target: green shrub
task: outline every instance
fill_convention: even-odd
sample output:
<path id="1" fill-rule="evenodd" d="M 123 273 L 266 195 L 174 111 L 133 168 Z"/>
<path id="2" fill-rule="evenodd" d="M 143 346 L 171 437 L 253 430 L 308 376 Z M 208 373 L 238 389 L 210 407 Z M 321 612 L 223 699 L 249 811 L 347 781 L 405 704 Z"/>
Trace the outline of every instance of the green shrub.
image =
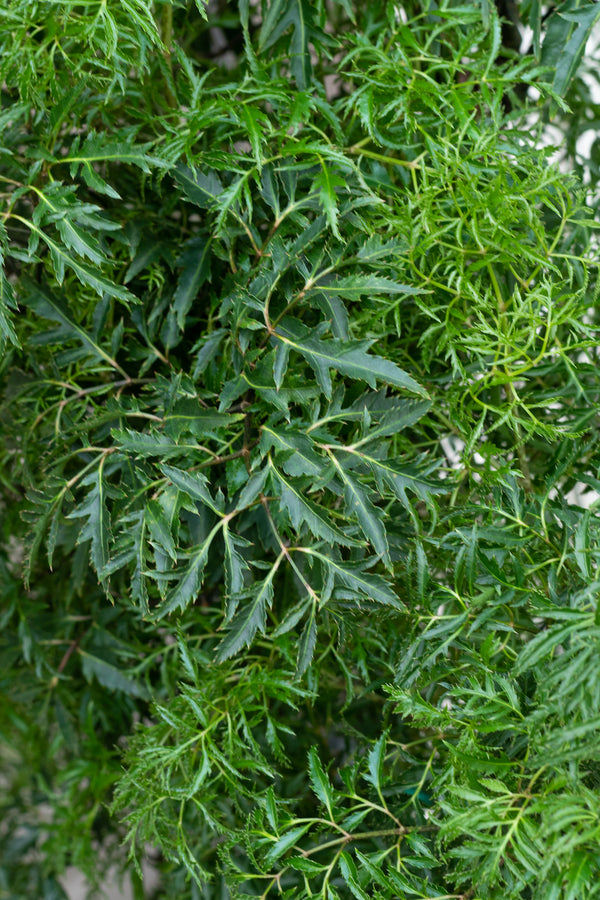
<path id="1" fill-rule="evenodd" d="M 4 793 L 0 801 L 0 898 L 64 898 L 59 876 L 73 864 L 101 887 L 109 863 L 131 872 L 137 897 L 146 897 L 140 863 L 150 858 L 163 879 L 156 897 L 421 898 L 576 900 L 600 895 L 600 708 L 598 587 L 598 373 L 594 196 L 581 185 L 597 173 L 597 151 L 582 159 L 576 140 L 599 116 L 579 72 L 584 47 L 600 8 L 563 1 L 542 20 L 540 3 L 379 2 L 273 0 L 251 3 L 9 0 L 0 11 L 2 245 L 0 459 L 2 494 L 0 709 Z M 569 176 L 559 170 L 543 140 L 550 115 L 564 136 Z M 532 27 L 532 49 L 518 50 L 525 24 Z"/>

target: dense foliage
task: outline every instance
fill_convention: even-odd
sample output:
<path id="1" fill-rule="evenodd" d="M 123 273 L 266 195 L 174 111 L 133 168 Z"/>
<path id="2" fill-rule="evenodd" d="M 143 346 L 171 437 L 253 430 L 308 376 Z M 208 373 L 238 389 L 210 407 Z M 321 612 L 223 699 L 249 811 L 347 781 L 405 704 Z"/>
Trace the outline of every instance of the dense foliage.
<path id="1" fill-rule="evenodd" d="M 156 898 L 427 898 L 573 900 L 600 896 L 600 697 L 598 365 L 594 219 L 600 143 L 583 156 L 577 139 L 600 121 L 584 72 L 586 41 L 600 15 L 599 4 L 430 0 L 274 0 L 227 2 L 5 0 L 0 9 L 1 333 L 0 737 L 0 898 L 55 900 L 65 896 L 59 877 L 73 864 L 99 885 L 111 864 L 131 873 L 137 898 L 147 897 L 139 864 L 149 858 L 162 877 Z M 562 171 L 547 134 L 560 134 Z"/>

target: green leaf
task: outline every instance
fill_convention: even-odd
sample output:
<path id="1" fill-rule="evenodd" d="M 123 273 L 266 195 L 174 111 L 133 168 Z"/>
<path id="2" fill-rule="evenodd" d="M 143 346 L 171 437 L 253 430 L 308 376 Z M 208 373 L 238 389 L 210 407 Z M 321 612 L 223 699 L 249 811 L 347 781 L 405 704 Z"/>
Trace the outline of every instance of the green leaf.
<path id="1" fill-rule="evenodd" d="M 304 0 L 272 0 L 269 7 L 261 28 L 259 43 L 259 48 L 264 51 L 270 48 L 290 26 L 294 27 L 290 46 L 290 63 L 292 74 L 300 91 L 309 88 L 312 72 L 309 43 L 313 13 L 311 6 Z"/>
<path id="2" fill-rule="evenodd" d="M 385 759 L 386 741 L 386 736 L 384 733 L 375 743 L 368 755 L 368 762 L 369 776 L 364 777 L 374 786 L 379 795 L 381 792 L 383 773 L 383 768 Z"/>
<path id="3" fill-rule="evenodd" d="M 296 671 L 298 676 L 303 676 L 308 669 L 313 659 L 317 638 L 317 632 L 316 609 L 315 604 L 311 602 L 310 612 L 303 629 L 298 644 L 298 649 L 296 665 Z M 285 624 L 291 628 L 295 623 L 292 617 Z"/>
<path id="4" fill-rule="evenodd" d="M 383 413 L 378 424 L 367 432 L 364 437 L 352 444 L 352 450 L 374 440 L 380 440 L 384 437 L 397 434 L 401 429 L 410 427 L 431 409 L 431 400 L 410 400 L 404 401 L 394 400 L 394 405 L 387 408 Z M 369 409 L 370 414 L 374 412 Z"/>
<path id="5" fill-rule="evenodd" d="M 23 279 L 22 283 L 25 290 L 22 296 L 23 302 L 32 308 L 39 315 L 61 324 L 65 336 L 78 340 L 95 356 L 105 362 L 120 373 L 126 375 L 116 361 L 71 317 L 68 308 L 63 299 L 38 285 L 28 279 Z"/>
<path id="6" fill-rule="evenodd" d="M 166 168 L 169 164 L 159 157 L 150 154 L 146 151 L 151 147 L 150 143 L 136 145 L 131 141 L 115 141 L 105 133 L 97 133 L 90 130 L 82 143 L 80 137 L 76 138 L 67 156 L 60 159 L 62 163 L 69 164 L 72 176 L 76 173 L 79 167 L 84 167 L 82 172 L 84 179 L 87 172 L 92 171 L 92 164 L 100 162 L 112 162 L 123 164 L 135 165 L 144 172 L 149 173 L 153 167 Z"/>
<path id="7" fill-rule="evenodd" d="M 150 499 L 147 503 L 144 512 L 145 522 L 152 537 L 175 563 L 177 560 L 177 552 L 172 529 L 172 522 L 168 519 L 164 509 L 159 500 Z"/>
<path id="8" fill-rule="evenodd" d="M 271 462 L 271 467 L 275 480 L 275 484 L 279 484 L 281 490 L 280 497 L 282 505 L 287 509 L 294 528 L 299 530 L 302 523 L 306 523 L 314 535 L 335 544 L 341 544 L 345 546 L 360 546 L 358 542 L 344 534 L 332 521 L 328 512 L 307 498 L 300 486 L 287 480 Z"/>
<path id="9" fill-rule="evenodd" d="M 324 160 L 321 160 L 321 170 L 314 179 L 313 189 L 317 192 L 325 213 L 326 218 L 333 233 L 338 240 L 342 239 L 339 231 L 338 222 L 338 204 L 336 192 L 336 188 L 342 188 L 346 186 L 345 180 L 333 171 Z"/>
<path id="10" fill-rule="evenodd" d="M 301 548 L 301 552 L 305 552 L 318 559 L 326 566 L 337 581 L 353 591 L 363 595 L 373 601 L 402 611 L 405 607 L 385 580 L 381 576 L 365 572 L 365 563 L 353 563 L 345 562 L 326 556 L 313 548 Z"/>
<path id="11" fill-rule="evenodd" d="M 182 456 L 190 452 L 202 453 L 202 448 L 193 441 L 186 443 L 178 443 L 159 433 L 151 433 L 137 432 L 131 429 L 122 430 L 114 429 L 111 434 L 118 447 L 127 453 L 135 454 L 139 458 L 149 458 L 154 457 L 167 458 L 171 456 Z"/>
<path id="12" fill-rule="evenodd" d="M 350 515 L 355 514 L 363 533 L 373 546 L 377 554 L 381 556 L 387 568 L 391 567 L 386 530 L 382 520 L 384 516 L 383 512 L 372 504 L 374 493 L 356 479 L 335 460 L 337 470 L 344 484 L 344 493 L 347 511 Z"/>
<path id="13" fill-rule="evenodd" d="M 342 852 L 340 859 L 340 868 L 345 882 L 353 896 L 359 900 L 369 900 L 368 896 L 361 887 L 358 880 L 358 873 L 353 858 L 346 852 Z"/>
<path id="14" fill-rule="evenodd" d="M 241 108 L 241 117 L 246 127 L 249 140 L 257 167 L 260 173 L 262 167 L 262 146 L 265 136 L 270 132 L 270 122 L 266 115 L 259 109 L 244 103 Z"/>
<path id="15" fill-rule="evenodd" d="M 565 10 L 557 9 L 552 15 L 542 47 L 542 65 L 552 65 L 555 69 L 553 87 L 554 91 L 561 96 L 565 96 L 581 62 L 585 47 L 595 25 L 600 19 L 600 8 L 596 2 L 588 3 L 577 9 Z M 575 29 L 571 25 L 564 23 L 575 23 Z"/>
<path id="16" fill-rule="evenodd" d="M 226 592 L 229 597 L 236 595 L 242 591 L 244 586 L 244 572 L 249 569 L 248 565 L 244 558 L 238 553 L 240 548 L 248 546 L 250 542 L 230 532 L 229 527 L 226 521 L 223 527 L 223 535 L 225 550 L 225 586 Z"/>
<path id="17" fill-rule="evenodd" d="M 265 454 L 273 447 L 276 452 L 276 458 L 280 457 L 282 467 L 286 474 L 293 476 L 311 475 L 316 476 L 320 475 L 323 467 L 323 460 L 315 450 L 314 443 L 308 435 L 288 427 L 271 428 L 264 424 L 260 442 L 261 453 Z"/>
<path id="18" fill-rule="evenodd" d="M 178 164 L 174 173 L 175 180 L 182 188 L 188 200 L 192 201 L 195 205 L 204 208 L 211 208 L 217 198 L 223 191 L 223 185 L 214 171 L 210 171 L 207 176 L 198 170 L 192 169 L 182 164 Z"/>
<path id="19" fill-rule="evenodd" d="M 335 804 L 335 794 L 328 777 L 324 770 L 315 746 L 310 748 L 308 756 L 308 768 L 310 780 L 314 793 L 327 809 L 330 819 L 333 820 L 333 811 Z"/>
<path id="20" fill-rule="evenodd" d="M 191 498 L 199 501 L 209 508 L 219 516 L 223 516 L 223 510 L 212 497 L 208 488 L 209 483 L 207 478 L 202 472 L 186 472 L 168 465 L 164 464 L 160 467 L 164 475 L 178 488 Z"/>
<path id="21" fill-rule="evenodd" d="M 220 429 L 230 427 L 237 422 L 241 422 L 244 418 L 243 414 L 233 414 L 225 413 L 203 407 L 198 400 L 191 398 L 180 398 L 173 406 L 164 419 L 165 432 L 177 442 L 186 431 L 198 438 L 204 438 L 217 437 Z"/>
<path id="22" fill-rule="evenodd" d="M 348 340 L 349 332 L 349 318 L 348 313 L 344 304 L 339 298 L 331 294 L 327 291 L 313 292 L 307 292 L 309 301 L 317 306 L 331 323 L 331 330 L 335 338 L 343 340 Z M 281 348 L 287 353 L 289 353 L 289 347 L 284 344 L 278 344 L 277 351 Z"/>
<path id="23" fill-rule="evenodd" d="M 148 699 L 148 693 L 145 687 L 127 676 L 116 666 L 78 647 L 78 652 L 81 659 L 83 675 L 89 682 L 95 677 L 101 685 L 111 691 L 119 691 L 134 697 Z"/>
<path id="24" fill-rule="evenodd" d="M 137 303 L 137 298 L 125 288 L 116 283 L 111 279 L 105 277 L 99 269 L 94 269 L 77 259 L 32 222 L 27 222 L 28 228 L 44 241 L 51 251 L 51 256 L 55 269 L 55 273 L 58 284 L 62 285 L 65 273 L 65 267 L 70 268 L 82 284 L 90 287 L 101 296 L 107 294 L 125 303 Z"/>
<path id="25" fill-rule="evenodd" d="M 105 457 L 102 457 L 97 468 L 85 477 L 81 482 L 82 486 L 90 486 L 85 502 L 72 511 L 69 515 L 70 519 L 83 518 L 87 520 L 79 532 L 78 543 L 90 540 L 90 558 L 100 580 L 102 579 L 109 559 L 110 519 L 106 497 L 107 491 L 104 474 Z"/>
<path id="26" fill-rule="evenodd" d="M 334 280 L 324 282 L 317 280 L 312 290 L 321 289 L 331 294 L 336 294 L 348 300 L 356 301 L 365 296 L 371 297 L 378 294 L 420 294 L 424 291 L 417 287 L 399 283 L 385 277 L 368 274 L 369 275 L 355 275 L 344 277 L 339 277 Z"/>
<path id="27" fill-rule="evenodd" d="M 78 255 L 88 259 L 97 265 L 102 265 L 107 263 L 106 257 L 100 250 L 99 244 L 76 223 L 66 218 L 57 220 L 56 225 L 57 229 L 66 246 L 75 251 Z"/>
<path id="28" fill-rule="evenodd" d="M 1 350 L 6 340 L 10 341 L 15 346 L 19 347 L 19 341 L 13 326 L 10 313 L 17 308 L 16 302 L 13 289 L 4 271 L 4 254 L 0 246 L 0 348 Z"/>
<path id="29" fill-rule="evenodd" d="M 435 482 L 423 476 L 422 471 L 414 464 L 405 464 L 395 460 L 377 459 L 364 453 L 347 448 L 340 448 L 355 455 L 367 464 L 375 475 L 383 492 L 383 485 L 387 484 L 406 508 L 410 510 L 410 504 L 406 495 L 408 489 L 424 500 L 429 502 L 434 495 L 448 492 L 449 487 L 442 482 Z"/>
<path id="30" fill-rule="evenodd" d="M 332 368 L 349 377 L 365 381 L 374 389 L 378 380 L 427 397 L 425 390 L 406 373 L 390 361 L 376 356 L 369 355 L 366 350 L 372 345 L 373 341 L 345 342 L 337 340 L 322 340 L 310 337 L 310 332 L 299 323 L 287 317 L 282 322 L 275 333 L 275 337 L 303 356 L 314 370 L 319 384 L 327 397 L 331 397 L 332 391 L 331 379 L 329 373 Z"/>
<path id="31" fill-rule="evenodd" d="M 326 871 L 328 865 L 320 864 L 309 858 L 305 857 L 298 857 L 286 860 L 286 865 L 290 867 L 291 869 L 305 873 L 315 875 Z"/>
<path id="32" fill-rule="evenodd" d="M 251 474 L 245 486 L 241 492 L 236 505 L 236 509 L 240 510 L 252 505 L 265 486 L 269 473 L 269 468 L 266 464 L 262 469 L 256 471 Z"/>
<path id="33" fill-rule="evenodd" d="M 295 846 L 298 841 L 308 830 L 311 826 L 311 822 L 294 828 L 287 832 L 275 842 L 268 852 L 265 857 L 265 865 L 269 870 L 276 861 L 282 857 L 288 850 Z"/>
<path id="34" fill-rule="evenodd" d="M 201 286 L 210 278 L 210 255 L 211 241 L 200 237 L 194 237 L 187 241 L 177 263 L 182 268 L 173 299 L 173 307 L 179 328 L 183 328 L 188 314 Z"/>
<path id="35" fill-rule="evenodd" d="M 590 521 L 592 514 L 592 510 L 588 509 L 581 517 L 576 529 L 574 538 L 575 552 L 575 558 L 582 574 L 585 579 L 591 579 L 592 575 L 590 555 L 592 551 L 590 536 Z"/>
<path id="36" fill-rule="evenodd" d="M 273 579 L 280 563 L 276 563 L 263 581 L 253 588 L 248 601 L 236 614 L 231 623 L 227 634 L 217 649 L 215 661 L 219 663 L 224 661 L 237 653 L 252 642 L 258 629 L 264 634 L 266 623 L 266 609 L 271 606 L 273 598 Z"/>
<path id="37" fill-rule="evenodd" d="M 167 597 L 165 602 L 161 604 L 157 611 L 157 618 L 161 619 L 177 610 L 183 610 L 198 598 L 202 587 L 205 567 L 207 562 L 212 542 L 216 534 L 221 527 L 220 521 L 212 530 L 203 542 L 188 555 L 188 563 L 177 583 Z"/>

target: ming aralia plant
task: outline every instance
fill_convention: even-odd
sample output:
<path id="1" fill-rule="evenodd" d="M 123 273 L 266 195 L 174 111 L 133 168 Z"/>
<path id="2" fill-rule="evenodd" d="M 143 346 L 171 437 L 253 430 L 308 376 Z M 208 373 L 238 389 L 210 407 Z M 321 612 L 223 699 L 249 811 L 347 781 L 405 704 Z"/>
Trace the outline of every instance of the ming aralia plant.
<path id="1" fill-rule="evenodd" d="M 600 13 L 597 2 L 482 2 L 274 0 L 227 2 L 7 0 L 0 10 L 1 331 L 1 699 L 0 898 L 65 898 L 61 878 L 68 865 L 84 870 L 93 890 L 115 865 L 131 879 L 136 898 L 150 897 L 140 866 L 149 859 L 162 880 L 154 898 L 236 898 L 579 900 L 600 896 L 600 618 L 599 614 L 597 261 L 594 222 L 599 145 L 583 156 L 577 138 L 600 121 L 585 73 L 585 44 Z"/>

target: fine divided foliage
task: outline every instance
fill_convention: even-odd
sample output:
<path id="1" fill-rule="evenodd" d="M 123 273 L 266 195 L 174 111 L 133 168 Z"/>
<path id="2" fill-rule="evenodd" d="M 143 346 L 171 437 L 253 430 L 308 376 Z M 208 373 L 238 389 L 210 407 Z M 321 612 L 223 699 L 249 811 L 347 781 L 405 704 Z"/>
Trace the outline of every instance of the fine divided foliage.
<path id="1" fill-rule="evenodd" d="M 94 893 L 113 866 L 131 880 L 136 899 L 295 898 L 401 900 L 582 900 L 600 896 L 600 577 L 596 184 L 600 174 L 598 140 L 586 154 L 577 139 L 600 122 L 600 107 L 589 95 L 585 47 L 600 16 L 597 2 L 324 0 L 101 0 L 7 0 L 0 10 L 0 337 L 0 592 L 0 898 L 61 900 L 66 867 L 82 869 Z"/>

